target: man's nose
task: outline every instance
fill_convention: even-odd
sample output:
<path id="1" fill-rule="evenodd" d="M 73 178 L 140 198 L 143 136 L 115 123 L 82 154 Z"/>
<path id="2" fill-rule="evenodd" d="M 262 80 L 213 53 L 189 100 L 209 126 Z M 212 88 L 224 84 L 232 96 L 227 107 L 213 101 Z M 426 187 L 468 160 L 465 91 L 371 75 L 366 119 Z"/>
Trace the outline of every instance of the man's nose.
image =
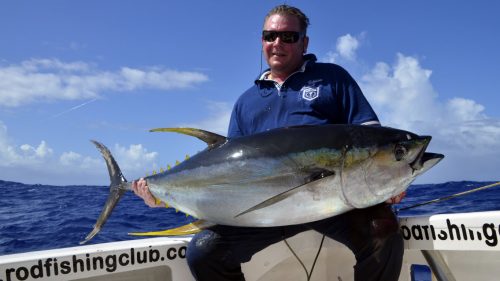
<path id="1" fill-rule="evenodd" d="M 274 45 L 279 45 L 283 44 L 282 40 L 278 35 L 276 38 L 272 43 Z"/>

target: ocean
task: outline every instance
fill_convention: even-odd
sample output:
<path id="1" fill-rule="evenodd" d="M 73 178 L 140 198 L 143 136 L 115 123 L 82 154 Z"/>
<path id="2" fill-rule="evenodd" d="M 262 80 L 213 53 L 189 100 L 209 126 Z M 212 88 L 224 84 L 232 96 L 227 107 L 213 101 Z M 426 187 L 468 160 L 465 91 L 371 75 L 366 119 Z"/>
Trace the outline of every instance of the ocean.
<path id="1" fill-rule="evenodd" d="M 0 180 L 0 255 L 77 246 L 91 230 L 107 197 L 109 187 L 103 186 L 66 186 L 32 185 Z M 166 229 L 186 224 L 195 219 L 170 208 L 149 208 L 136 196 L 128 191 L 124 196 L 101 231 L 89 244 L 136 239 L 143 239 L 139 237 L 128 236 L 128 232 L 141 232 Z M 485 190 L 433 204 L 418 207 L 397 212 L 399 216 L 425 215 L 447 213 L 500 210 L 500 187 L 496 186 Z M 494 182 L 482 182 L 462 181 L 437 184 L 423 184 L 410 186 L 406 197 L 401 204 L 394 205 L 395 210 L 449 195 L 487 185 Z"/>

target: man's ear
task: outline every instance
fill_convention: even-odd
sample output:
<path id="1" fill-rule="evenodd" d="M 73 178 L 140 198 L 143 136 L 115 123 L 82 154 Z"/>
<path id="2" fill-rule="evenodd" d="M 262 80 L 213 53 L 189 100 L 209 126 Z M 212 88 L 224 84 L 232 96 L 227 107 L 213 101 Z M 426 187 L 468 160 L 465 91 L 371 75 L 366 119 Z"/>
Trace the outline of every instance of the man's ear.
<path id="1" fill-rule="evenodd" d="M 307 53 L 307 49 L 309 41 L 309 37 L 308 36 L 304 36 L 303 41 L 303 52 L 304 54 Z"/>

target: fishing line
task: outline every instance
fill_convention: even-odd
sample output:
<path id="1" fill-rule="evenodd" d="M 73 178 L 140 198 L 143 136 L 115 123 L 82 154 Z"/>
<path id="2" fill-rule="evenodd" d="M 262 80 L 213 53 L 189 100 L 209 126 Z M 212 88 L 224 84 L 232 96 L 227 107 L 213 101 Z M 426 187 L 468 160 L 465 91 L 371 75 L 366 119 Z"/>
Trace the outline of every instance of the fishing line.
<path id="1" fill-rule="evenodd" d="M 323 234 L 319 247 L 312 265 L 310 271 L 308 271 L 305 265 L 292 248 L 289 244 L 286 239 L 283 239 L 286 245 L 295 257 L 298 260 L 305 272 L 307 277 L 307 281 L 310 281 L 315 266 L 320 253 L 322 249 L 323 244 L 326 236 L 327 235 Z"/>
<path id="2" fill-rule="evenodd" d="M 500 181 L 495 183 L 487 185 L 473 189 L 467 191 L 461 192 L 447 196 L 420 203 L 410 206 L 401 208 L 397 210 L 398 212 L 402 210 L 406 210 L 414 208 L 421 206 L 439 202 L 447 200 L 461 196 L 473 193 L 479 191 L 491 188 L 491 187 L 500 186 Z"/>
<path id="3" fill-rule="evenodd" d="M 262 64 L 263 58 L 263 51 L 261 47 L 260 56 L 260 69 L 257 77 L 258 77 L 262 74 L 263 62 Z"/>

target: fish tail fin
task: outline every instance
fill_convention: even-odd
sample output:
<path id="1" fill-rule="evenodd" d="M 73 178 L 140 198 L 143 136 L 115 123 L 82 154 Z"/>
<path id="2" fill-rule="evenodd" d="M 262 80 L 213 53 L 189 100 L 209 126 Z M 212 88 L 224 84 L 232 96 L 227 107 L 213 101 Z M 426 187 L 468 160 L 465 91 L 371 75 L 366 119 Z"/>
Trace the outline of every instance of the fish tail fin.
<path id="1" fill-rule="evenodd" d="M 127 182 L 114 158 L 108 148 L 102 144 L 93 140 L 91 141 L 101 153 L 106 163 L 110 178 L 110 192 L 103 208 L 100 215 L 95 224 L 93 229 L 80 244 L 84 244 L 91 240 L 100 230 L 107 220 L 111 214 L 114 208 L 121 198 L 124 193 L 129 189 Z"/>

